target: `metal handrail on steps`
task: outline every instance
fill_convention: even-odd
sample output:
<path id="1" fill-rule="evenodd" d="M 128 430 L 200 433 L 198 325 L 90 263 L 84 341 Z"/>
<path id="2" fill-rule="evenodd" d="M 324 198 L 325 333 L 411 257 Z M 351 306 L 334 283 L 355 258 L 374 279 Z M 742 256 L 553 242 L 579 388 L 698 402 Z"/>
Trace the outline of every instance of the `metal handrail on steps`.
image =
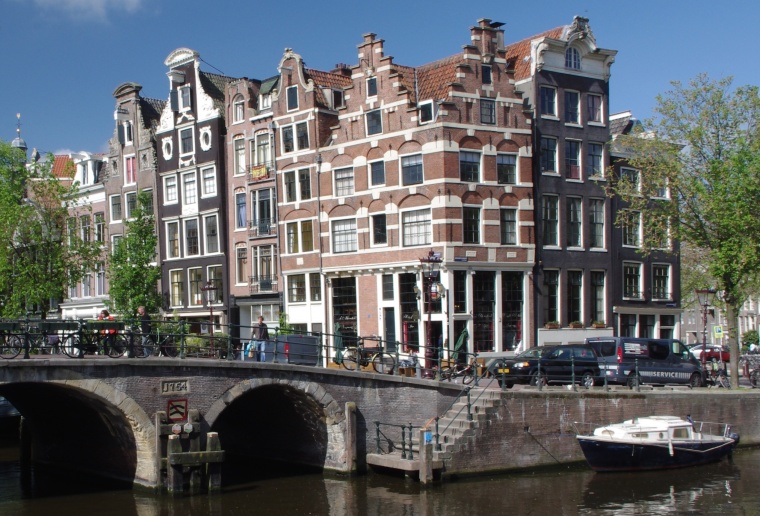
<path id="1" fill-rule="evenodd" d="M 393 439 L 388 436 L 382 429 L 383 426 L 397 429 L 401 428 L 401 459 L 414 460 L 414 453 L 412 448 L 414 427 L 411 423 L 408 425 L 402 425 L 386 423 L 375 421 L 376 431 L 376 452 L 379 454 L 385 454 L 390 453 L 398 449 Z M 387 444 L 387 451 L 383 449 L 382 445 L 383 439 Z M 408 441 L 405 434 L 408 428 Z"/>

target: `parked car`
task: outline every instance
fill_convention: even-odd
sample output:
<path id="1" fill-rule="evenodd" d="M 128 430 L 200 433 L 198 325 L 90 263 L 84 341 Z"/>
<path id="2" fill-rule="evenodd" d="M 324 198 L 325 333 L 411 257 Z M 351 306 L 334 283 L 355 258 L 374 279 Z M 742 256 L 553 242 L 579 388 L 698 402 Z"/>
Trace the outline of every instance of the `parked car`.
<path id="1" fill-rule="evenodd" d="M 715 344 L 709 343 L 705 345 L 705 361 L 726 362 L 730 361 L 730 354 L 727 346 L 723 346 Z M 689 350 L 697 359 L 701 361 L 701 359 L 703 348 L 703 344 L 694 344 L 689 346 Z"/>
<path id="2" fill-rule="evenodd" d="M 510 359 L 500 360 L 491 365 L 490 372 L 500 383 L 509 388 L 517 384 L 538 385 L 539 377 L 543 384 L 569 384 L 574 382 L 579 383 L 588 388 L 598 383 L 601 378 L 598 358 L 592 346 L 582 344 L 543 346 L 530 348 Z"/>
<path id="3" fill-rule="evenodd" d="M 682 342 L 672 339 L 656 339 L 625 337 L 596 337 L 586 339 L 586 343 L 592 346 L 599 357 L 600 368 L 610 384 L 626 384 L 632 388 L 640 384 L 687 384 L 697 388 L 703 384 L 702 365 Z"/>

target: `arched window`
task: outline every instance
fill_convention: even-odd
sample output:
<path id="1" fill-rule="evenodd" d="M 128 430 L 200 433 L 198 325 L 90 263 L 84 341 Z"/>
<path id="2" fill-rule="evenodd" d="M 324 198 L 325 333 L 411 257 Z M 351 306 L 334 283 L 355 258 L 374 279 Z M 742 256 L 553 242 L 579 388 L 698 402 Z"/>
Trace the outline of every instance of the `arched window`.
<path id="1" fill-rule="evenodd" d="M 242 95 L 239 94 L 233 98 L 233 122 L 240 122 L 244 120 L 244 99 Z"/>
<path id="2" fill-rule="evenodd" d="M 581 62 L 580 54 L 576 48 L 571 47 L 566 50 L 565 60 L 565 64 L 566 68 L 577 69 L 581 68 L 580 64 Z"/>

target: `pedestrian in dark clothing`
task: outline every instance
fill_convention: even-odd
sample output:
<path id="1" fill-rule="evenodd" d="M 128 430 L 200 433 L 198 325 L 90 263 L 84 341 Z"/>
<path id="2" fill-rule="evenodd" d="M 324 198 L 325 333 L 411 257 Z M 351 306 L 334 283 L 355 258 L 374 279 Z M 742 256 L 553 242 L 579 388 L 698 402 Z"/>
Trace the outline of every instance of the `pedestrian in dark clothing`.
<path id="1" fill-rule="evenodd" d="M 142 336 L 141 339 L 142 351 L 145 357 L 149 356 L 152 351 L 149 345 L 149 337 L 152 330 L 150 317 L 147 313 L 144 306 L 140 306 L 138 309 L 138 314 L 140 318 L 140 327 Z"/>

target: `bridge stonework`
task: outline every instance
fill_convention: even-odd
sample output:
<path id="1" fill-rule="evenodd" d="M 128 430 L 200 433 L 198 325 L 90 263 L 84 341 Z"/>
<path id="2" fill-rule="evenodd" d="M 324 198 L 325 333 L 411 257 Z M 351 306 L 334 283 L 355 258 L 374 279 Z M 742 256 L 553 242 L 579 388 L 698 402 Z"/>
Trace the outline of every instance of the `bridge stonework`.
<path id="1" fill-rule="evenodd" d="M 0 362 L 0 396 L 5 396 L 23 415 L 34 460 L 78 467 L 148 487 L 160 486 L 161 438 L 155 424 L 156 412 L 167 411 L 170 400 L 200 413 L 201 433 L 217 430 L 227 457 L 275 459 L 321 467 L 325 470 L 348 474 L 365 468 L 364 456 L 374 448 L 375 421 L 419 426 L 444 411 L 455 398 L 461 387 L 404 377 L 297 366 L 224 361 L 155 359 L 139 360 L 38 358 Z"/>

